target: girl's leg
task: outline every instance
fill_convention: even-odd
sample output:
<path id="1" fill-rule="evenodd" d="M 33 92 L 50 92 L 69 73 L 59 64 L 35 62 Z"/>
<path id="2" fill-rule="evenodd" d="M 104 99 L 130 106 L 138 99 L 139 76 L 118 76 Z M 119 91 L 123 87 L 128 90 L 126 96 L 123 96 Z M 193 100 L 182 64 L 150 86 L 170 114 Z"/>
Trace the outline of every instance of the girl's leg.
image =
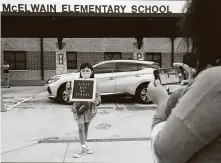
<path id="1" fill-rule="evenodd" d="M 85 134 L 85 141 L 87 142 L 88 135 L 88 131 L 90 122 L 86 122 L 85 124 L 84 122 Z"/>
<path id="2" fill-rule="evenodd" d="M 85 126 L 85 138 L 86 142 L 85 143 L 87 151 L 88 154 L 92 154 L 93 152 L 88 146 L 87 140 L 88 136 L 88 134 L 89 126 L 90 122 L 88 122 L 84 124 Z"/>
<path id="3" fill-rule="evenodd" d="M 75 153 L 74 157 L 77 158 L 81 157 L 81 156 L 87 152 L 86 150 L 85 141 L 85 131 L 84 124 L 78 124 L 79 130 L 79 135 L 81 146 L 81 148 Z"/>
<path id="4" fill-rule="evenodd" d="M 81 145 L 85 145 L 85 139 L 86 141 L 85 136 L 85 129 L 84 124 L 78 124 L 79 130 L 79 136 Z"/>

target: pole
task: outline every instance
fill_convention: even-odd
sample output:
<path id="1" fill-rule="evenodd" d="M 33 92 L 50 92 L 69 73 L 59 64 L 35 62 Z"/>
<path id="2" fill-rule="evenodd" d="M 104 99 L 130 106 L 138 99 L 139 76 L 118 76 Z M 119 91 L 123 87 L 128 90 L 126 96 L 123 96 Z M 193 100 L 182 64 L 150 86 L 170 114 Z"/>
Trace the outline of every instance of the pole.
<path id="1" fill-rule="evenodd" d="M 173 37 L 171 37 L 171 67 L 173 67 L 174 59 L 174 42 L 175 38 Z"/>
<path id="2" fill-rule="evenodd" d="M 41 58 L 41 80 L 44 80 L 44 55 L 43 52 L 44 54 L 43 49 L 43 38 L 40 38 L 40 44 Z"/>

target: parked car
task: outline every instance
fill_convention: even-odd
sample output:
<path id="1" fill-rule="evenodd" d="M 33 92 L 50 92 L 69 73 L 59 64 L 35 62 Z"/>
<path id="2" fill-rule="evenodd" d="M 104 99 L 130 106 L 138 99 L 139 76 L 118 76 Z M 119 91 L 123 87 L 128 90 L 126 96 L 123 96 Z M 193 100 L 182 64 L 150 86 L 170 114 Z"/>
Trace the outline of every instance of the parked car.
<path id="1" fill-rule="evenodd" d="M 150 61 L 128 60 L 112 60 L 108 61 L 104 61 L 94 65 L 93 66 L 96 80 L 98 84 L 100 93 L 101 95 L 122 94 L 129 94 L 134 96 L 138 100 L 142 103 L 149 103 L 152 101 L 148 97 L 147 87 L 150 81 L 154 80 L 153 70 L 159 69 L 158 64 Z M 46 95 L 51 99 L 56 99 L 69 104 L 69 93 L 66 88 L 67 82 L 71 81 L 76 78 L 79 78 L 79 71 L 77 72 L 64 74 L 51 77 L 47 82 L 46 86 L 48 94 Z"/>

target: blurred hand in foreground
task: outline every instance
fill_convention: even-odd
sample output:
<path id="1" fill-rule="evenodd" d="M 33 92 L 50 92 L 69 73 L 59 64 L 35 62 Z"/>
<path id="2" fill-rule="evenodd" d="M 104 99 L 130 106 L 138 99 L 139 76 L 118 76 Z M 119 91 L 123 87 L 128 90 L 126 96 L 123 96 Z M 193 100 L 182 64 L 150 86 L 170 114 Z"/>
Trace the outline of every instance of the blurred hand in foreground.
<path id="1" fill-rule="evenodd" d="M 150 82 L 148 86 L 147 93 L 148 91 L 148 96 L 154 103 L 158 105 L 162 102 L 163 102 L 167 101 L 169 96 L 167 90 L 161 85 L 159 80 L 155 80 L 155 81 Z"/>

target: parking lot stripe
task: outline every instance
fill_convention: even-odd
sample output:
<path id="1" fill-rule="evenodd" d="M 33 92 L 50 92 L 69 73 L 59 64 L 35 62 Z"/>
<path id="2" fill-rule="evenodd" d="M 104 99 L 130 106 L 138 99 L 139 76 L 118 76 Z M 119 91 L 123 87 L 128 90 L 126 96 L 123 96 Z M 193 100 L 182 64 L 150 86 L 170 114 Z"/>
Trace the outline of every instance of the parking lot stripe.
<path id="1" fill-rule="evenodd" d="M 9 107 L 9 108 L 6 109 L 9 110 L 16 106 L 20 104 L 33 98 L 34 97 L 28 97 L 30 98 L 26 98 L 26 99 L 22 101 L 17 103 L 17 104 L 14 105 Z"/>

